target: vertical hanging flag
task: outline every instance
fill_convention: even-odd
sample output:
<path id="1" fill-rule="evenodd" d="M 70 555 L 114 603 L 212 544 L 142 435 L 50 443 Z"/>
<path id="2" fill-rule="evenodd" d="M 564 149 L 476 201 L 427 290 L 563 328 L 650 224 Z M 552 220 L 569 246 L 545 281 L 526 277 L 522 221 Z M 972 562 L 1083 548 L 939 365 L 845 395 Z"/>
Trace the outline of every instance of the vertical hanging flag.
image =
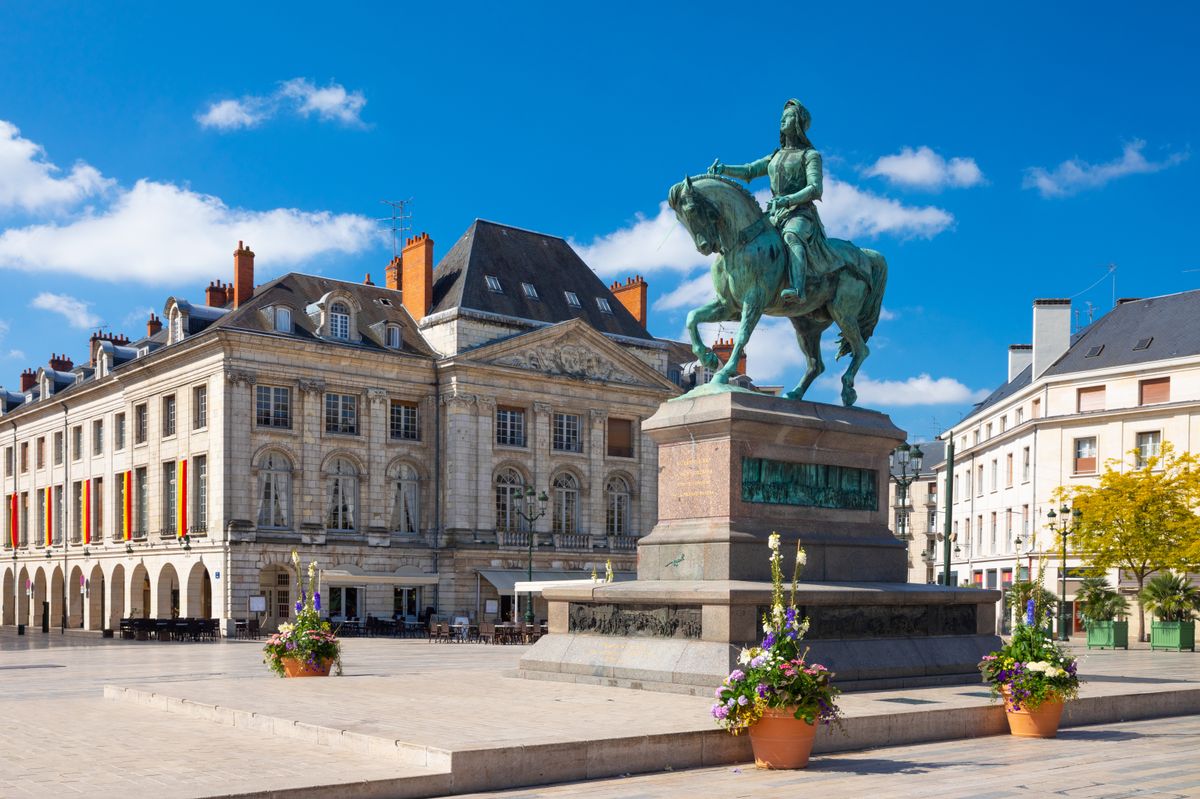
<path id="1" fill-rule="evenodd" d="M 83 480 L 80 513 L 82 527 L 82 533 L 83 543 L 85 546 L 91 544 L 91 522 L 90 503 L 92 480 Z"/>
<path id="2" fill-rule="evenodd" d="M 176 480 L 176 512 L 177 518 L 176 522 L 177 538 L 181 538 L 187 535 L 188 531 L 187 493 L 188 475 L 188 460 L 178 460 Z"/>
<path id="3" fill-rule="evenodd" d="M 123 540 L 129 542 L 132 537 L 132 471 L 127 471 L 122 475 L 123 485 L 123 507 L 122 530 Z"/>

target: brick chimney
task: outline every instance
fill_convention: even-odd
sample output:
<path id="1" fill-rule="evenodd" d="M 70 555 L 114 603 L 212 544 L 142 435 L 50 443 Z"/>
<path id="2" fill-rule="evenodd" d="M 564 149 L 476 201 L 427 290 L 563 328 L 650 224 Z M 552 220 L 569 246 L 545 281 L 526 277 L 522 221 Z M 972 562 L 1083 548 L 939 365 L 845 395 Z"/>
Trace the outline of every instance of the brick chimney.
<path id="1" fill-rule="evenodd" d="M 52 353 L 49 363 L 51 369 L 58 372 L 69 372 L 73 367 L 73 361 L 64 354 L 60 355 Z"/>
<path id="2" fill-rule="evenodd" d="M 29 369 L 25 369 L 20 376 L 20 391 L 23 392 L 30 390 L 36 383 L 36 371 Z"/>
<path id="3" fill-rule="evenodd" d="M 727 363 L 732 354 L 734 343 L 733 337 L 726 339 L 718 338 L 712 346 L 712 349 L 723 364 Z M 744 349 L 736 368 L 736 373 L 742 375 L 746 375 L 747 358 Z"/>
<path id="4" fill-rule="evenodd" d="M 233 304 L 235 308 L 239 308 L 253 296 L 254 288 L 254 253 L 240 241 L 234 253 L 234 261 Z"/>
<path id="5" fill-rule="evenodd" d="M 162 321 L 152 312 L 147 322 L 147 337 L 151 337 L 161 331 L 162 327 Z"/>
<path id="6" fill-rule="evenodd" d="M 648 285 L 640 274 L 626 279 L 624 286 L 619 282 L 614 282 L 609 288 L 615 297 L 644 328 L 646 326 L 647 318 L 647 299 Z"/>
<path id="7" fill-rule="evenodd" d="M 419 320 L 428 315 L 432 302 L 433 240 L 424 232 L 407 240 L 401 256 L 401 274 L 400 287 L 404 306 L 415 319 Z"/>
<path id="8" fill-rule="evenodd" d="M 385 284 L 388 289 L 400 292 L 401 288 L 402 259 L 398 256 L 394 256 L 385 269 Z"/>
<path id="9" fill-rule="evenodd" d="M 365 276 L 364 281 L 363 279 L 363 284 L 369 286 L 373 286 L 375 285 L 371 279 L 369 271 Z"/>
<path id="10" fill-rule="evenodd" d="M 205 292 L 205 304 L 211 307 L 222 308 L 229 302 L 226 286 L 220 280 L 211 281 Z"/>

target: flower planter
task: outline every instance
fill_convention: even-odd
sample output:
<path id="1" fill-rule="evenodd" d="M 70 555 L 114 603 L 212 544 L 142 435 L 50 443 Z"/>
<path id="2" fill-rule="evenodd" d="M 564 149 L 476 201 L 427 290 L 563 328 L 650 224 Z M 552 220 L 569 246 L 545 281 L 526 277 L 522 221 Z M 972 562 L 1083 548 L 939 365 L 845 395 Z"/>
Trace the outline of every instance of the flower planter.
<path id="1" fill-rule="evenodd" d="M 1151 650 L 1161 649 L 1165 650 L 1182 651 L 1186 650 L 1195 651 L 1195 621 L 1169 622 L 1153 621 L 1151 627 Z"/>
<path id="2" fill-rule="evenodd" d="M 282 663 L 286 677 L 305 677 L 328 676 L 332 665 L 332 659 L 322 659 L 316 667 L 310 667 L 307 662 L 296 658 L 283 658 Z"/>
<path id="3" fill-rule="evenodd" d="M 1010 696 L 1007 686 L 1002 689 L 1005 702 L 1005 709 L 1011 735 L 1026 738 L 1051 738 L 1056 737 L 1061 718 L 1063 704 L 1061 700 L 1044 701 L 1035 711 L 1027 708 L 1014 709 L 1010 701 Z"/>
<path id="4" fill-rule="evenodd" d="M 1128 621 L 1114 621 L 1090 621 L 1087 625 L 1087 648 L 1121 648 L 1128 649 Z"/>
<path id="5" fill-rule="evenodd" d="M 796 708 L 767 708 L 761 719 L 748 728 L 756 765 L 760 769 L 801 769 L 807 766 L 814 741 L 816 725 L 793 717 Z"/>

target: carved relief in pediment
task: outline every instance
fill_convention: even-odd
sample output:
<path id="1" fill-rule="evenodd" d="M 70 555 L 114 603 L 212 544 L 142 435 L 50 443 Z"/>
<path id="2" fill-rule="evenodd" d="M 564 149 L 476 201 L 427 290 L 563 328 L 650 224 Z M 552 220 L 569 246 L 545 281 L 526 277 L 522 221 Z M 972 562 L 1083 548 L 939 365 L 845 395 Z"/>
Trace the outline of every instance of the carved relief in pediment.
<path id="1" fill-rule="evenodd" d="M 575 378 L 630 384 L 637 384 L 641 382 L 633 375 L 610 360 L 582 346 L 566 344 L 557 346 L 552 345 L 509 354 L 494 361 L 499 365 L 511 366 L 552 375 L 562 375 Z"/>

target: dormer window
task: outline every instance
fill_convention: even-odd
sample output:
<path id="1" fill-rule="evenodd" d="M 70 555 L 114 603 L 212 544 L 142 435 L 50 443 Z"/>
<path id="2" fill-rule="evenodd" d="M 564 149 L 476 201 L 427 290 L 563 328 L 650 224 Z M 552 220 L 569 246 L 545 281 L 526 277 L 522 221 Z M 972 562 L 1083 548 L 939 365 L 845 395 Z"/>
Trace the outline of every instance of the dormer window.
<path id="1" fill-rule="evenodd" d="M 386 346 L 393 349 L 400 349 L 402 345 L 401 328 L 396 325 L 389 325 L 386 329 Z"/>
<path id="2" fill-rule="evenodd" d="M 608 314 L 613 314 L 612 309 L 607 299 L 602 297 L 597 298 L 597 304 L 601 312 Z"/>
<path id="3" fill-rule="evenodd" d="M 350 315 L 349 308 L 342 302 L 333 302 L 330 307 L 330 319 L 329 328 L 331 337 L 344 340 L 348 340 L 350 336 Z"/>
<path id="4" fill-rule="evenodd" d="M 487 286 L 490 291 L 497 293 L 503 293 L 502 287 L 498 279 L 494 276 L 490 275 L 485 276 Z"/>
<path id="5" fill-rule="evenodd" d="M 289 334 L 293 332 L 293 328 L 292 313 L 290 308 L 282 307 L 276 307 L 274 315 L 274 331 Z"/>
<path id="6" fill-rule="evenodd" d="M 535 286 L 530 283 L 521 283 L 525 296 L 530 299 L 537 300 L 539 299 L 538 293 Z"/>
<path id="7" fill-rule="evenodd" d="M 569 306 L 573 308 L 580 308 L 581 304 L 579 298 L 574 292 L 568 291 L 564 291 L 565 297 Z"/>
<path id="8" fill-rule="evenodd" d="M 171 315 L 170 324 L 170 339 L 171 343 L 176 343 L 182 341 L 184 337 L 183 328 L 183 318 L 181 313 L 177 310 Z"/>

